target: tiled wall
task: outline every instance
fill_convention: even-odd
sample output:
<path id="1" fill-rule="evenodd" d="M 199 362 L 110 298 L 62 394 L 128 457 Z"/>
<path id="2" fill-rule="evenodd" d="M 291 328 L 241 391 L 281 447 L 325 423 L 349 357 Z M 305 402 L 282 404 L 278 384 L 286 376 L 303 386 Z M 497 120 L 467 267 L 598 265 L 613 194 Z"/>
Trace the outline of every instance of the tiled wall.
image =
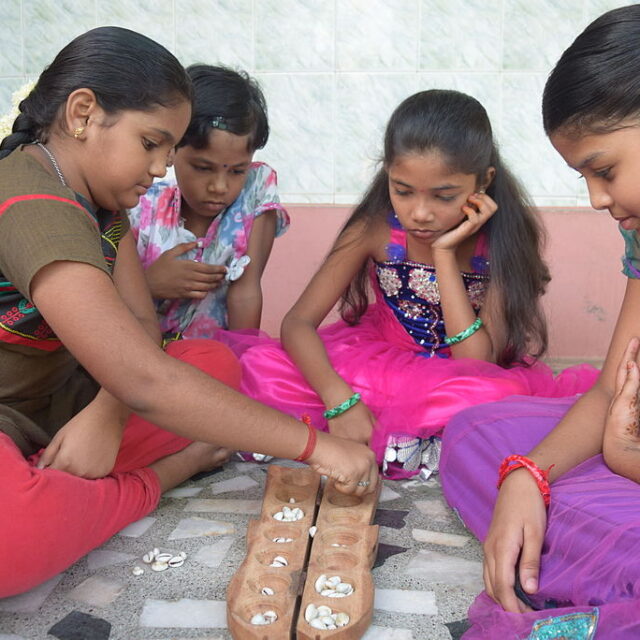
<path id="1" fill-rule="evenodd" d="M 562 51 L 591 20 L 604 11 L 628 3 L 611 0 L 0 0 L 0 110 L 7 111 L 12 91 L 40 70 L 69 39 L 94 26 L 114 23 L 140 31 L 168 46 L 184 63 L 217 61 L 246 69 L 261 81 L 269 104 L 272 135 L 268 146 L 258 155 L 278 169 L 281 191 L 286 202 L 355 203 L 369 180 L 379 153 L 383 128 L 392 110 L 403 98 L 422 88 L 457 88 L 476 97 L 487 107 L 505 158 L 540 205 L 574 206 L 588 203 L 583 185 L 551 148 L 542 131 L 540 112 L 541 92 L 546 76 Z"/>

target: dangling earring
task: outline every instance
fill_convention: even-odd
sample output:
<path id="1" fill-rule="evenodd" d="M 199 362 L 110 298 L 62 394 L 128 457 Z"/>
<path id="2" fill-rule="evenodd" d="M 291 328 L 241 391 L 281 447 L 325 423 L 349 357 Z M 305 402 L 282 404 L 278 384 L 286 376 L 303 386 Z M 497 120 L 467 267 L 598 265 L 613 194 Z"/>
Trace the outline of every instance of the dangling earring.
<path id="1" fill-rule="evenodd" d="M 85 129 L 85 127 L 76 127 L 73 132 L 73 136 L 75 139 L 79 139 L 79 138 L 83 133 Z"/>

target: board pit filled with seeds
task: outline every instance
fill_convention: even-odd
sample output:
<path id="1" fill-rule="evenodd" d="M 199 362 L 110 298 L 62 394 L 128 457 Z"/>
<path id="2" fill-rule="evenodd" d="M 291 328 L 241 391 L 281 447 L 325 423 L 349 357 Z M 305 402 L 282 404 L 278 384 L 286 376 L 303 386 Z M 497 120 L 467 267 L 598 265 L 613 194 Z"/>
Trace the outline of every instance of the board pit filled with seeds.
<path id="1" fill-rule="evenodd" d="M 375 513 L 379 492 L 360 497 L 342 494 L 328 481 L 322 490 L 319 476 L 307 468 L 288 468 L 271 464 L 268 471 L 260 518 L 249 522 L 247 534 L 247 553 L 245 559 L 232 579 L 227 590 L 227 619 L 230 632 L 236 640 L 283 640 L 293 638 L 300 640 L 358 640 L 370 625 L 373 611 L 374 587 L 370 570 L 377 554 L 378 526 L 371 524 Z"/>

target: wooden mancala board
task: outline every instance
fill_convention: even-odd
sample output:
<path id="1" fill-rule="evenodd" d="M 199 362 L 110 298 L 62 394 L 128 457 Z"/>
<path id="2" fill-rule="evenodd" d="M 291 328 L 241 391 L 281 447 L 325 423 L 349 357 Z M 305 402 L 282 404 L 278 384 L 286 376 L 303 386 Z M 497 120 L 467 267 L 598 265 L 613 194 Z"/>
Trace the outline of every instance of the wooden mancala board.
<path id="1" fill-rule="evenodd" d="M 247 536 L 247 555 L 230 582 L 227 592 L 227 619 L 230 632 L 235 640 L 359 640 L 370 625 L 373 612 L 374 588 L 371 570 L 376 557 L 378 541 L 378 526 L 372 524 L 378 500 L 381 482 L 375 492 L 359 497 L 339 493 L 331 480 L 322 488 L 319 476 L 307 467 L 291 468 L 271 465 L 268 470 L 267 479 L 260 518 L 249 521 Z M 311 527 L 316 527 L 314 535 L 310 535 Z"/>

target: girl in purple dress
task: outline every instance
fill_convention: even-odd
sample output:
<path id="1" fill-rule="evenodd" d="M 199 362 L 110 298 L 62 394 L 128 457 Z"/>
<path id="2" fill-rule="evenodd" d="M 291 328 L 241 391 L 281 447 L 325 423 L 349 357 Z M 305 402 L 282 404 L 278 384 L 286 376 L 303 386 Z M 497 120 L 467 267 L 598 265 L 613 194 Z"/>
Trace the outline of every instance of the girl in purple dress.
<path id="1" fill-rule="evenodd" d="M 269 343 L 250 348 L 243 356 L 243 390 L 256 399 L 297 417 L 309 414 L 314 426 L 345 438 L 370 444 L 389 477 L 406 477 L 419 472 L 421 464 L 436 468 L 440 432 L 449 419 L 463 408 L 515 394 L 558 396 L 584 391 L 596 378 L 593 370 L 570 371 L 558 381 L 536 358 L 546 349 L 547 333 L 539 299 L 550 276 L 540 254 L 540 229 L 520 187 L 498 157 L 487 112 L 476 99 L 456 91 L 421 91 L 402 102 L 392 115 L 385 134 L 383 165 L 342 231 L 328 257 L 282 323 L 282 345 Z M 321 330 L 317 328 L 341 297 L 343 320 Z M 371 290 L 376 302 L 368 301 Z"/>
<path id="2" fill-rule="evenodd" d="M 577 401 L 517 398 L 470 409 L 455 417 L 448 425 L 443 442 L 442 479 L 446 497 L 472 531 L 484 541 L 486 593 L 480 595 L 469 612 L 472 625 L 464 639 L 505 638 L 637 639 L 640 635 L 640 490 L 639 377 L 640 293 L 640 153 L 640 5 L 636 4 L 605 13 L 587 28 L 564 53 L 547 81 L 543 101 L 544 125 L 552 143 L 566 162 L 586 179 L 593 208 L 608 211 L 617 222 L 627 245 L 622 269 L 629 281 L 604 367 L 596 384 Z M 496 489 L 498 475 L 502 486 Z"/>

